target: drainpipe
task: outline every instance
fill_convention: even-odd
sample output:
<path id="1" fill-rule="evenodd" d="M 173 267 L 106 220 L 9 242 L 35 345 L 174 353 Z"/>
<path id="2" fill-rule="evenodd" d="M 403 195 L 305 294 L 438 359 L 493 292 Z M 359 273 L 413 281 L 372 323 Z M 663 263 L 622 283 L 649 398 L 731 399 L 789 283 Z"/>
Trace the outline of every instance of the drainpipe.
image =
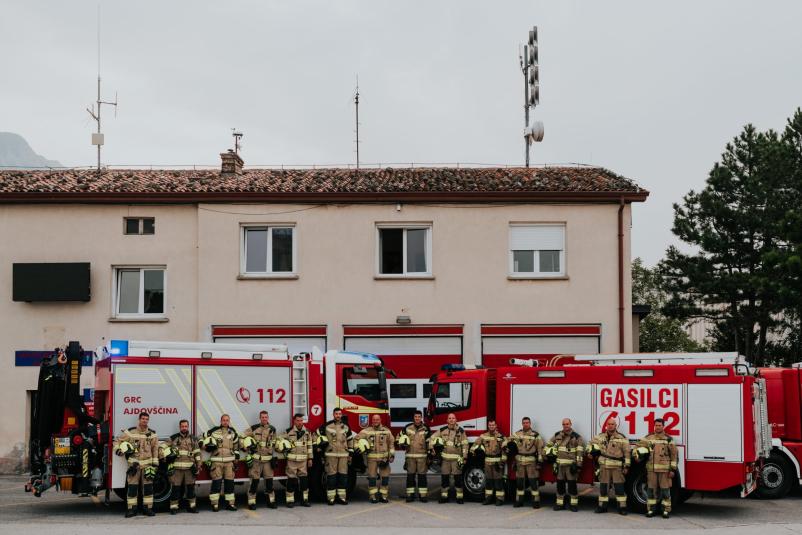
<path id="1" fill-rule="evenodd" d="M 625 345 L 624 340 L 625 331 L 624 326 L 625 315 L 624 298 L 624 247 L 623 214 L 625 206 L 624 198 L 621 196 L 618 211 L 618 301 L 619 353 L 623 353 Z"/>

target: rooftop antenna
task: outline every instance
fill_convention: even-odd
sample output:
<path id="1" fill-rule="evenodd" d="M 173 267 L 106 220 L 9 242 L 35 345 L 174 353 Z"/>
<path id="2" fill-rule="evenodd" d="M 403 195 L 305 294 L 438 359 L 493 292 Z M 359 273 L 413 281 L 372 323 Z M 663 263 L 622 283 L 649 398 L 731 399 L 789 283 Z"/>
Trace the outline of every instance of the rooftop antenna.
<path id="1" fill-rule="evenodd" d="M 115 99 L 113 102 L 101 100 L 101 78 L 100 74 L 101 32 L 100 4 L 98 4 L 97 9 L 97 98 L 96 102 L 86 109 L 86 110 L 97 123 L 97 132 L 92 134 L 92 145 L 97 145 L 97 172 L 99 176 L 101 172 L 101 149 L 104 144 L 104 136 L 101 131 L 101 109 L 102 105 L 110 105 L 115 107 L 115 118 L 118 104 L 117 99 L 117 94 L 115 91 Z M 95 103 L 97 106 L 97 111 L 95 111 Z"/>
<path id="2" fill-rule="evenodd" d="M 238 155 L 239 151 L 242 147 L 241 142 L 241 138 L 243 137 L 243 133 L 239 131 L 235 128 L 232 128 L 232 135 L 234 139 L 234 153 Z"/>
<path id="3" fill-rule="evenodd" d="M 539 96 L 539 64 L 538 41 L 538 29 L 535 25 L 529 32 L 527 45 L 519 46 L 519 60 L 524 79 L 524 96 L 525 128 L 524 132 L 525 144 L 525 167 L 530 167 L 530 147 L 532 143 L 542 141 L 544 132 L 543 122 L 534 120 L 530 125 L 530 107 L 534 109 L 540 103 Z"/>
<path id="4" fill-rule="evenodd" d="M 360 166 L 359 147 L 360 142 L 359 137 L 359 97 L 358 78 L 358 74 L 356 77 L 356 91 L 354 100 L 355 104 L 355 128 L 356 138 L 355 142 L 356 146 L 356 170 L 358 171 Z"/>

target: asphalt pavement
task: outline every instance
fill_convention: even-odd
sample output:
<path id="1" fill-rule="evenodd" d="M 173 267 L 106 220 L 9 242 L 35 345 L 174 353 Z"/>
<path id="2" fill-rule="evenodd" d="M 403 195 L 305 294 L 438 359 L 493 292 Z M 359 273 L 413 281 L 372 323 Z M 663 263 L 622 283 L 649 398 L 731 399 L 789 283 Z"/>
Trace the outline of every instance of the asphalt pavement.
<path id="1" fill-rule="evenodd" d="M 553 511 L 554 485 L 546 485 L 542 491 L 543 505 L 542 509 L 514 508 L 510 502 L 501 507 L 470 502 L 463 505 L 435 503 L 440 488 L 431 483 L 430 491 L 435 499 L 427 503 L 405 503 L 402 497 L 404 483 L 399 477 L 393 480 L 390 504 L 370 504 L 367 499 L 365 480 L 361 480 L 352 502 L 346 506 L 315 503 L 309 508 L 288 509 L 281 504 L 277 510 L 266 509 L 262 503 L 256 511 L 247 510 L 244 496 L 238 496 L 239 511 L 211 512 L 207 498 L 199 501 L 200 514 L 180 513 L 174 517 L 163 511 L 151 518 L 140 516 L 124 519 L 124 503 L 113 494 L 109 505 L 104 505 L 102 497 L 81 498 L 51 489 L 39 499 L 23 491 L 24 477 L 0 477 L 0 533 L 30 534 L 43 533 L 98 535 L 114 530 L 115 535 L 126 533 L 169 535 L 192 531 L 193 535 L 222 535 L 269 531 L 273 529 L 302 530 L 303 535 L 378 535 L 410 535 L 410 531 L 437 529 L 437 535 L 464 535 L 470 533 L 509 533 L 530 530 L 546 533 L 595 533 L 608 530 L 623 531 L 669 530 L 678 534 L 702 531 L 732 535 L 751 533 L 802 533 L 802 491 L 780 500 L 741 499 L 736 492 L 694 495 L 689 501 L 677 508 L 670 519 L 648 519 L 639 514 L 617 515 L 612 508 L 608 514 L 595 514 L 597 487 L 581 487 L 580 512 Z"/>

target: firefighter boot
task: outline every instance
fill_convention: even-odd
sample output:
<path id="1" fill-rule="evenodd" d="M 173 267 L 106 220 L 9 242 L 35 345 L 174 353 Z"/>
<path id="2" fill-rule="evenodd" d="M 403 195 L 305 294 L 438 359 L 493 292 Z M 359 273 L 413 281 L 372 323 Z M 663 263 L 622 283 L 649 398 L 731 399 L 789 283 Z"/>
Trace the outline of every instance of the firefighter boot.
<path id="1" fill-rule="evenodd" d="M 144 509 L 144 512 L 145 516 L 151 517 L 155 516 L 155 513 L 151 507 L 147 507 L 147 505 Z"/>
<path id="2" fill-rule="evenodd" d="M 597 513 L 604 514 L 602 513 L 607 513 L 608 511 L 607 507 L 600 504 L 596 507 L 596 508 L 594 512 Z"/>
<path id="3" fill-rule="evenodd" d="M 125 514 L 125 518 L 130 518 L 136 516 L 136 510 L 134 509 L 127 509 L 126 513 Z"/>

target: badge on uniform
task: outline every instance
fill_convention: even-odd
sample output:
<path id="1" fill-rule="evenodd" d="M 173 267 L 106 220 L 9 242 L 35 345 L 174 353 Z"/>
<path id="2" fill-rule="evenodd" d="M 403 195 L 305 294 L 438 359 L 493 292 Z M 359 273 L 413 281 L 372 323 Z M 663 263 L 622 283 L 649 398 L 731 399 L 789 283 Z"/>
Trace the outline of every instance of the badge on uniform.
<path id="1" fill-rule="evenodd" d="M 366 414 L 360 414 L 359 417 L 359 426 L 363 428 L 368 427 L 369 421 L 369 416 Z"/>

